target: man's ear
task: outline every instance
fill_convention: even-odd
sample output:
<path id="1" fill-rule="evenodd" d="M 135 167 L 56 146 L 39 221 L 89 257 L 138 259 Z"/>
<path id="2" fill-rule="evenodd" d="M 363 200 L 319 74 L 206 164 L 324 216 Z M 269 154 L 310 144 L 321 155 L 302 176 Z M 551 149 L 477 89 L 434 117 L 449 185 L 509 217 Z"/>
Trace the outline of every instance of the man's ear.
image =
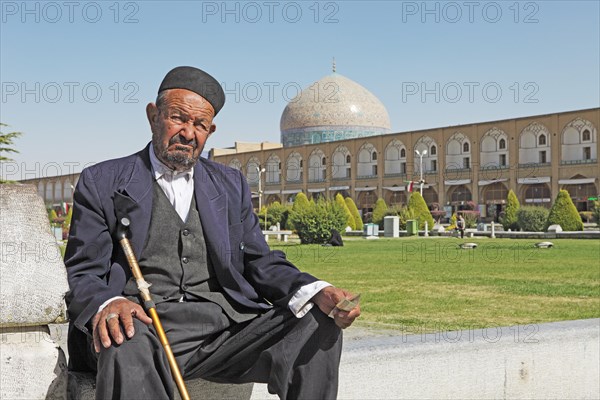
<path id="1" fill-rule="evenodd" d="M 216 126 L 215 124 L 211 124 L 210 128 L 209 129 L 208 135 L 206 136 L 209 136 L 216 131 Z"/>
<path id="2" fill-rule="evenodd" d="M 150 103 L 146 106 L 146 110 L 147 118 L 152 128 L 153 127 L 154 127 L 158 120 L 158 109 L 155 103 Z"/>

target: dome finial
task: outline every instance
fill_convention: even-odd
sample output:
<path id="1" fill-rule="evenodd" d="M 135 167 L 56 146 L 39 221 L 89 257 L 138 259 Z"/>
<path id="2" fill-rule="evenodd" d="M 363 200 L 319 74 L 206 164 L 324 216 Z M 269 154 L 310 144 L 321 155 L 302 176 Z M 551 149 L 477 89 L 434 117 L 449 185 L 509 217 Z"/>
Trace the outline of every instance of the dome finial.
<path id="1" fill-rule="evenodd" d="M 335 57 L 333 57 L 332 68 L 333 73 L 337 72 L 336 71 L 336 68 Z"/>

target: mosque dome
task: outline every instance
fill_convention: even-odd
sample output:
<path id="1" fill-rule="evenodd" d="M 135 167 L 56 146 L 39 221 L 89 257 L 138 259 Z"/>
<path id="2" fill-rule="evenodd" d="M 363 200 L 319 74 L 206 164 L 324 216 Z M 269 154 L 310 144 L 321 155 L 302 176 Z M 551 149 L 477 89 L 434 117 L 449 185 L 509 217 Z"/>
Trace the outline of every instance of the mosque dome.
<path id="1" fill-rule="evenodd" d="M 385 134 L 391 131 L 389 116 L 385 107 L 380 100 L 365 88 L 352 80 L 335 72 L 311 84 L 290 101 L 284 110 L 280 121 L 281 139 L 284 147 L 333 141 Z"/>

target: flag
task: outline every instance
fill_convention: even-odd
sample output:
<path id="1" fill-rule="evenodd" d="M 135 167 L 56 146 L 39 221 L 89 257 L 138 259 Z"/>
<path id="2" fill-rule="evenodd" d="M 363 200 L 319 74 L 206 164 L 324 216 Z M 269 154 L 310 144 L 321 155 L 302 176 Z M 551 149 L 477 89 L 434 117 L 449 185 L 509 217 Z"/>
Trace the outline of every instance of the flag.
<path id="1" fill-rule="evenodd" d="M 408 192 L 412 192 L 414 187 L 414 183 L 413 181 L 409 181 L 407 186 L 406 189 Z"/>

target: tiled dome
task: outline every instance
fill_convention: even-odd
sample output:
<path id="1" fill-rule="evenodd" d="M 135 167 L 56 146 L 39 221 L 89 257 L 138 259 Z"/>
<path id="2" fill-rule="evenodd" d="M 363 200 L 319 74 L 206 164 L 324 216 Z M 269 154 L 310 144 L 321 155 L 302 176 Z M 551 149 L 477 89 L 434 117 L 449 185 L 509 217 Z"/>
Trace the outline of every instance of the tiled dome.
<path id="1" fill-rule="evenodd" d="M 385 107 L 376 97 L 361 85 L 335 72 L 306 87 L 287 105 L 282 115 L 280 125 L 282 142 L 285 147 L 290 146 L 333 141 L 389 133 L 391 128 L 389 116 Z"/>

